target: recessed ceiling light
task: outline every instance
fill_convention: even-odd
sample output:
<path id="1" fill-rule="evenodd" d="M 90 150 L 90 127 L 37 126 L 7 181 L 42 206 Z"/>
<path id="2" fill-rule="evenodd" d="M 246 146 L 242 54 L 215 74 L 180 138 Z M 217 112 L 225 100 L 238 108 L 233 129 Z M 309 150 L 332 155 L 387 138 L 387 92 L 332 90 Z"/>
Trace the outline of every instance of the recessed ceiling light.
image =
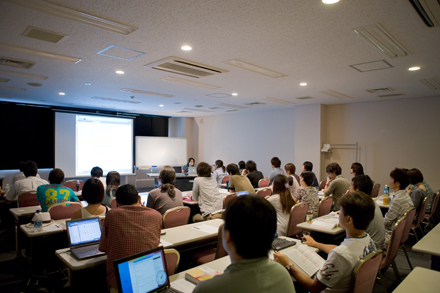
<path id="1" fill-rule="evenodd" d="M 420 67 L 416 67 L 418 66 L 414 67 L 411 67 L 407 70 L 411 71 L 415 71 L 420 70 Z"/>
<path id="2" fill-rule="evenodd" d="M 307 86 L 307 83 L 303 83 L 305 82 L 301 83 L 300 82 L 300 86 Z"/>
<path id="3" fill-rule="evenodd" d="M 159 105 L 159 107 L 164 107 L 164 105 Z"/>
<path id="4" fill-rule="evenodd" d="M 90 86 L 92 84 L 90 83 L 85 83 L 86 86 Z"/>
<path id="5" fill-rule="evenodd" d="M 125 72 L 121 70 L 117 70 L 116 73 L 117 74 L 125 74 Z"/>
<path id="6" fill-rule="evenodd" d="M 323 0 L 321 1 L 325 4 L 333 4 L 339 2 L 339 0 Z"/>
<path id="7" fill-rule="evenodd" d="M 185 45 L 181 47 L 182 50 L 187 51 L 193 50 L 192 49 L 192 47 L 188 46 L 189 45 Z"/>
<path id="8" fill-rule="evenodd" d="M 59 95 L 63 95 L 61 96 L 67 95 L 63 92 L 59 92 Z"/>
<path id="9" fill-rule="evenodd" d="M 238 96 L 238 93 L 232 93 L 232 96 Z"/>

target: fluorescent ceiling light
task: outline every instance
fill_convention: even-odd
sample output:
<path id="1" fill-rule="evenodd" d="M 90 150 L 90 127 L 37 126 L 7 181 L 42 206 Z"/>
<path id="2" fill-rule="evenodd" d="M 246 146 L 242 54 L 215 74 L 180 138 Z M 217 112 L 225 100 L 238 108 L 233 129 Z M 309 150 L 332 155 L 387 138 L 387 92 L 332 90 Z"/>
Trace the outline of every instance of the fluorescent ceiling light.
<path id="1" fill-rule="evenodd" d="M 161 97 L 168 98 L 174 97 L 174 95 L 165 94 L 153 92 L 146 91 L 134 89 L 126 88 L 124 88 L 119 91 L 134 93 L 149 95 L 157 96 Z"/>
<path id="2" fill-rule="evenodd" d="M 420 70 L 420 67 L 411 67 L 407 70 L 412 71 L 416 71 Z"/>
<path id="3" fill-rule="evenodd" d="M 217 105 L 220 106 L 233 108 L 242 109 L 247 109 L 248 107 L 241 106 L 237 105 L 222 103 L 221 103 Z"/>
<path id="4" fill-rule="evenodd" d="M 0 85 L 0 88 L 5 89 L 15 90 L 26 91 L 26 88 L 12 87 L 10 86 Z"/>
<path id="5" fill-rule="evenodd" d="M 73 63 L 75 64 L 81 61 L 81 59 L 79 58 L 61 55 L 56 54 L 48 52 L 31 49 L 17 46 L 4 43 L 0 43 L 0 49 L 1 49 L 14 52 L 46 58 Z"/>
<path id="6" fill-rule="evenodd" d="M 264 100 L 277 103 L 282 104 L 286 104 L 284 105 L 291 104 L 296 104 L 293 102 L 283 100 L 270 97 L 266 97 L 266 98 L 261 99 Z"/>
<path id="7" fill-rule="evenodd" d="M 127 35 L 136 30 L 138 28 L 105 19 L 83 12 L 75 10 L 56 4 L 41 0 L 5 0 L 11 3 L 39 11 L 82 23 L 91 26 L 117 33 Z"/>
<path id="8" fill-rule="evenodd" d="M 19 72 L 4 70 L 0 70 L 0 74 L 2 74 L 18 76 L 30 78 L 45 80 L 49 77 L 47 76 L 45 76 L 33 74 Z"/>
<path id="9" fill-rule="evenodd" d="M 352 97 L 348 96 L 338 92 L 331 90 L 327 89 L 329 90 L 320 91 L 320 93 L 321 93 L 331 96 L 341 99 L 352 99 Z"/>
<path id="10" fill-rule="evenodd" d="M 174 82 L 192 86 L 201 87 L 199 88 L 216 89 L 221 88 L 220 86 L 212 85 L 198 82 L 192 81 L 187 80 L 175 77 L 164 77 L 166 78 L 162 78 L 161 80 Z"/>
<path id="11" fill-rule="evenodd" d="M 224 63 L 230 65 L 247 70 L 264 75 L 274 78 L 278 78 L 287 76 L 287 75 L 277 72 L 261 67 L 252 64 L 236 59 L 232 60 Z"/>
<path id="12" fill-rule="evenodd" d="M 138 104 L 142 102 L 138 101 L 126 100 L 112 98 L 102 97 L 94 96 L 90 99 L 101 100 L 116 102 L 127 103 L 134 104 Z"/>
<path id="13" fill-rule="evenodd" d="M 380 24 L 376 25 L 369 26 L 358 29 L 353 30 L 361 36 L 370 43 L 376 47 L 390 58 L 403 57 L 411 54 L 409 51 L 389 34 Z"/>
<path id="14" fill-rule="evenodd" d="M 192 50 L 192 47 L 185 45 L 186 46 L 182 46 L 181 49 L 185 51 L 189 51 Z"/>

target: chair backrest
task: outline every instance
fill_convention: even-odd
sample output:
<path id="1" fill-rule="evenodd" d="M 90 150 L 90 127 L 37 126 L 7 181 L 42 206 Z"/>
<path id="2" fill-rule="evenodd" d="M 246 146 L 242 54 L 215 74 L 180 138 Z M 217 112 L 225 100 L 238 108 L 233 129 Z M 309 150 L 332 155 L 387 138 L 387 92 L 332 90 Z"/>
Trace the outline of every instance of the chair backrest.
<path id="1" fill-rule="evenodd" d="M 320 201 L 319 206 L 318 218 L 319 217 L 329 214 L 331 212 L 332 208 L 333 199 L 332 196 L 329 196 Z"/>
<path id="2" fill-rule="evenodd" d="M 269 187 L 270 181 L 270 180 L 267 176 L 266 178 L 260 179 L 258 183 L 258 188 L 260 188 Z"/>
<path id="3" fill-rule="evenodd" d="M 113 197 L 110 202 L 110 208 L 112 208 L 112 209 L 117 207 L 117 204 L 116 199 L 117 198 Z"/>
<path id="4" fill-rule="evenodd" d="M 378 197 L 380 189 L 380 185 L 381 186 L 378 182 L 377 184 L 375 184 L 373 188 L 371 193 L 371 197 L 374 198 Z"/>
<path id="5" fill-rule="evenodd" d="M 174 227 L 188 224 L 188 222 L 190 214 L 190 209 L 189 207 L 185 207 L 181 206 L 183 207 L 177 207 L 167 210 L 164 214 L 162 224 L 163 222 L 162 228 L 170 228 Z"/>
<path id="6" fill-rule="evenodd" d="M 406 222 L 406 216 L 402 216 L 396 223 L 393 228 L 390 239 L 389 245 L 386 256 L 386 259 L 384 263 L 382 263 L 382 267 L 389 266 L 396 256 L 399 248 L 400 246 L 400 242 L 402 237 Z"/>
<path id="7" fill-rule="evenodd" d="M 77 202 L 65 202 L 57 204 L 51 206 L 48 210 L 49 214 L 50 212 L 51 219 L 55 220 L 64 219 L 69 219 L 71 218 L 73 213 L 78 210 L 82 207 L 81 203 Z"/>
<path id="8" fill-rule="evenodd" d="M 69 180 L 61 184 L 63 185 L 67 187 L 68 187 L 74 191 L 76 191 L 76 187 L 77 181 L 79 181 L 80 185 L 80 189 L 78 190 L 82 190 L 84 185 L 84 181 L 80 180 Z"/>
<path id="9" fill-rule="evenodd" d="M 319 184 L 319 190 L 323 190 L 325 187 L 326 181 L 321 181 Z"/>
<path id="10" fill-rule="evenodd" d="M 33 191 L 29 191 L 21 193 L 18 196 L 18 202 L 17 200 L 18 207 L 38 206 L 40 205 L 40 202 L 37 201 L 37 195 L 35 190 L 31 190 Z"/>
<path id="11" fill-rule="evenodd" d="M 421 225 L 422 222 L 425 216 L 428 204 L 428 197 L 425 197 L 422 203 L 420 208 L 416 225 L 417 226 Z"/>
<path id="12" fill-rule="evenodd" d="M 374 287 L 377 275 L 382 259 L 382 250 L 372 252 L 366 256 L 359 260 L 353 271 L 353 277 L 355 281 L 353 291 L 351 292 L 362 293 L 368 293 L 373 292 Z"/>
<path id="13" fill-rule="evenodd" d="M 229 182 L 230 177 L 227 175 L 223 177 L 222 180 L 222 184 L 224 184 L 228 182 Z"/>
<path id="14" fill-rule="evenodd" d="M 431 214 L 432 216 L 435 212 L 437 208 L 439 200 L 440 195 L 440 191 L 438 192 L 434 195 L 434 197 L 433 202 L 431 208 Z"/>
<path id="15" fill-rule="evenodd" d="M 222 237 L 222 231 L 224 224 L 223 222 L 219 227 L 218 230 L 218 235 L 216 252 L 215 259 L 217 259 L 228 255 L 228 254 L 224 248 L 223 246 Z"/>
<path id="16" fill-rule="evenodd" d="M 404 216 L 406 216 L 406 221 L 403 233 L 400 241 L 400 245 L 403 245 L 408 240 L 409 234 L 411 230 L 411 225 L 412 225 L 416 210 L 415 207 L 412 207 L 405 212 Z"/>
<path id="17" fill-rule="evenodd" d="M 263 197 L 263 198 L 269 195 L 269 197 L 272 193 L 272 190 L 269 188 L 265 188 L 260 190 L 255 194 L 262 197 Z"/>
<path id="18" fill-rule="evenodd" d="M 179 252 L 175 249 L 164 249 L 166 266 L 167 266 L 167 272 L 169 276 L 175 274 L 177 268 L 180 260 L 180 256 Z"/>
<path id="19" fill-rule="evenodd" d="M 226 208 L 227 203 L 234 198 L 237 197 L 236 193 L 233 193 L 228 195 L 224 198 L 223 203 L 223 208 Z"/>
<path id="20" fill-rule="evenodd" d="M 308 209 L 308 204 L 304 203 L 298 203 L 291 208 L 288 226 L 287 227 L 287 236 L 289 237 L 293 237 L 298 234 L 302 233 L 302 229 L 297 227 L 297 224 L 302 223 L 305 221 L 306 216 Z"/>

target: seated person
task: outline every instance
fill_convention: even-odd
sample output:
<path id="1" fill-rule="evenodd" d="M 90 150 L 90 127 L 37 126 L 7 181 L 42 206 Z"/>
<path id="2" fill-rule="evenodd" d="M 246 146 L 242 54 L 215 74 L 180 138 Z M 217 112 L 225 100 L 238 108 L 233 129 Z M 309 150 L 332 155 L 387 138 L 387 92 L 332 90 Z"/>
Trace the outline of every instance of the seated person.
<path id="1" fill-rule="evenodd" d="M 188 173 L 189 166 L 190 167 L 196 167 L 195 160 L 194 158 L 189 158 L 188 161 L 188 163 L 184 165 L 182 169 L 183 173 Z"/>
<path id="2" fill-rule="evenodd" d="M 409 178 L 407 174 L 403 169 L 396 168 L 390 172 L 389 187 L 395 191 L 393 199 L 389 205 L 389 209 L 384 218 L 385 232 L 385 239 L 386 243 L 389 243 L 390 238 L 392 230 L 394 225 L 405 213 L 409 209 L 414 206 L 411 199 L 405 190 L 409 183 Z"/>
<path id="3" fill-rule="evenodd" d="M 11 183 L 11 185 L 14 185 L 15 182 L 19 180 L 25 179 L 26 177 L 23 172 L 24 168 L 26 162 L 25 161 L 21 161 L 19 164 L 19 170 L 20 172 L 15 173 L 12 178 Z"/>
<path id="4" fill-rule="evenodd" d="M 160 213 L 154 210 L 141 205 L 141 199 L 136 188 L 132 185 L 127 184 L 119 187 L 116 193 L 116 200 L 119 207 L 108 212 L 104 222 L 99 247 L 100 251 L 106 252 L 107 256 L 106 266 L 107 270 L 107 281 L 111 287 L 110 292 L 117 292 L 117 283 L 114 268 L 114 260 L 122 258 L 145 251 L 158 247 L 160 240 L 160 236 L 162 224 L 162 217 Z"/>
<path id="5" fill-rule="evenodd" d="M 224 273 L 213 278 L 199 283 L 193 291 L 195 293 L 201 293 L 205 292 L 214 293 L 226 292 L 230 293 L 253 292 L 263 293 L 276 292 L 296 292 L 292 281 L 286 270 L 278 264 L 269 260 L 268 255 L 276 230 L 277 219 L 275 210 L 267 201 L 260 197 L 244 195 L 233 199 L 229 202 L 224 213 L 224 225 L 222 233 L 223 237 L 223 246 L 229 255 L 231 263 L 225 270 Z"/>
<path id="6" fill-rule="evenodd" d="M 87 180 L 84 184 L 82 191 L 82 196 L 84 200 L 88 203 L 87 207 L 83 207 L 72 214 L 72 219 L 87 218 L 97 217 L 102 216 L 106 216 L 107 212 L 109 209 L 105 206 L 101 204 L 103 200 L 104 196 L 104 187 L 99 179 L 95 178 L 92 178 Z"/>
<path id="7" fill-rule="evenodd" d="M 91 169 L 91 177 L 94 178 L 99 179 L 102 183 L 104 187 L 105 189 L 106 187 L 106 178 L 102 177 L 103 175 L 103 171 L 101 167 L 96 166 Z"/>
<path id="8" fill-rule="evenodd" d="M 238 166 L 239 170 L 239 174 L 242 175 L 246 175 L 243 173 L 246 173 L 246 165 L 244 161 L 239 161 Z"/>
<path id="9" fill-rule="evenodd" d="M 350 169 L 350 173 L 354 175 L 355 176 L 360 175 L 364 175 L 364 172 L 363 167 L 360 163 L 356 162 L 352 164 Z"/>
<path id="10" fill-rule="evenodd" d="M 223 177 L 225 177 L 227 175 L 225 166 L 224 165 L 222 160 L 217 160 L 215 163 L 215 170 L 213 173 L 212 177 L 214 177 L 217 182 L 218 189 L 219 188 L 220 188 L 222 183 Z"/>
<path id="11" fill-rule="evenodd" d="M 108 207 L 110 207 L 111 200 L 115 197 L 116 190 L 120 187 L 120 174 L 116 171 L 111 171 L 107 173 L 106 180 L 106 186 L 104 196 L 104 198 L 102 202 L 103 203 Z"/>
<path id="12" fill-rule="evenodd" d="M 270 174 L 269 173 L 270 185 L 272 185 L 272 182 L 276 175 L 280 174 L 285 175 L 285 174 L 284 170 L 280 168 L 281 164 L 281 162 L 279 158 L 277 157 L 273 157 L 271 160 L 271 164 L 272 170 Z"/>
<path id="13" fill-rule="evenodd" d="M 290 192 L 289 188 L 286 187 L 287 183 L 287 176 L 278 174 L 273 181 L 273 195 L 265 197 L 272 205 L 275 208 L 277 216 L 277 232 L 278 236 L 287 236 L 287 232 L 291 209 L 295 203 Z"/>
<path id="14" fill-rule="evenodd" d="M 295 174 L 296 168 L 294 164 L 293 163 L 289 163 L 284 166 L 284 167 L 287 177 L 288 175 L 288 180 L 290 188 L 291 194 L 294 195 L 300 187 L 300 178 Z"/>
<path id="15" fill-rule="evenodd" d="M 285 266 L 292 276 L 296 279 L 298 283 L 304 287 L 310 292 L 352 292 L 354 279 L 352 275 L 354 268 L 360 259 L 372 252 L 376 250 L 374 242 L 365 231 L 374 216 L 375 205 L 370 196 L 356 192 L 351 192 L 340 198 L 339 226 L 345 230 L 347 236 L 339 246 L 333 245 L 328 245 L 316 242 L 312 237 L 308 236 L 303 237 L 305 245 L 316 247 L 329 255 L 326 262 L 313 279 L 301 273 L 290 261 L 285 255 L 275 252 L 274 255 L 274 260 Z"/>
<path id="16" fill-rule="evenodd" d="M 264 179 L 262 172 L 258 171 L 257 170 L 257 166 L 255 162 L 251 160 L 250 160 L 246 162 L 246 175 L 249 180 L 254 188 L 258 188 L 259 180 Z"/>
<path id="17" fill-rule="evenodd" d="M 435 195 L 432 189 L 423 177 L 422 183 L 424 186 L 426 190 L 425 192 L 428 199 L 427 213 L 429 214 L 432 213 L 431 209 L 432 207 L 434 196 Z M 410 184 L 409 187 L 410 188 L 413 190 L 417 188 L 417 186 L 415 185 Z M 414 168 L 408 171 L 414 170 L 418 170 Z"/>
<path id="18" fill-rule="evenodd" d="M 421 207 L 424 200 L 427 195 L 427 189 L 425 185 L 423 183 L 423 179 L 424 179 L 422 174 L 418 169 L 414 168 L 407 171 L 408 177 L 409 175 L 409 180 L 411 185 L 407 188 L 407 193 L 411 198 L 416 209 L 416 212 L 413 221 L 415 223 L 417 223 Z"/>
<path id="19" fill-rule="evenodd" d="M 312 218 L 317 218 L 319 211 L 319 197 L 316 189 L 310 185 L 313 183 L 314 173 L 309 171 L 305 171 L 300 174 L 300 182 L 301 186 L 298 190 L 293 196 L 295 204 L 302 202 L 308 204 L 308 214 L 312 214 Z"/>
<path id="20" fill-rule="evenodd" d="M 167 210 L 177 207 L 182 207 L 183 203 L 182 192 L 178 189 L 174 187 L 174 183 L 176 178 L 176 174 L 174 168 L 170 166 L 164 166 L 161 170 L 159 174 L 159 178 L 160 186 L 157 188 L 150 191 L 148 196 L 147 207 L 151 208 L 156 210 L 163 215 Z"/>
<path id="21" fill-rule="evenodd" d="M 350 186 L 350 184 L 346 178 L 341 175 L 341 167 L 336 163 L 331 163 L 326 167 L 326 171 L 328 175 L 327 181 L 325 185 L 324 191 L 324 195 L 327 196 L 333 195 L 333 211 L 339 211 L 339 198 L 347 192 Z"/>
<path id="22" fill-rule="evenodd" d="M 61 169 L 55 168 L 49 174 L 49 180 L 50 184 L 38 186 L 37 191 L 37 200 L 40 202 L 43 212 L 47 212 L 50 207 L 56 204 L 66 202 L 79 202 L 78 198 L 75 194 L 70 188 L 61 184 L 64 180 L 64 173 Z"/>
<path id="23" fill-rule="evenodd" d="M 21 180 L 16 181 L 11 187 L 9 191 L 6 196 L 6 200 L 11 201 L 18 201 L 18 195 L 22 193 L 33 191 L 37 190 L 38 186 L 43 185 L 49 184 L 47 181 L 37 177 L 38 173 L 38 168 L 37 164 L 33 161 L 26 161 L 23 167 L 23 172 L 26 178 Z"/>
<path id="24" fill-rule="evenodd" d="M 247 177 L 242 175 L 239 175 L 239 170 L 237 165 L 235 164 L 229 164 L 226 169 L 226 170 L 229 174 L 230 177 L 229 182 L 229 191 L 231 192 L 235 192 L 248 191 L 250 195 L 251 194 L 255 194 L 255 190 Z"/>
<path id="25" fill-rule="evenodd" d="M 385 248 L 385 228 L 383 222 L 383 217 L 380 206 L 375 201 L 375 207 L 374 218 L 368 226 L 366 230 L 375 243 L 377 249 L 384 250 Z M 357 192 L 363 193 L 367 195 L 371 195 L 371 192 L 373 188 L 373 183 L 368 175 L 357 175 L 352 178 L 352 182 L 350 186 L 350 192 L 359 191 Z"/>
<path id="26" fill-rule="evenodd" d="M 192 194 L 192 200 L 197 201 L 201 212 L 201 214 L 197 214 L 193 216 L 193 222 L 197 222 L 219 218 L 221 218 L 221 210 L 223 207 L 223 197 L 220 193 L 217 184 L 216 180 L 211 176 L 211 166 L 205 162 L 201 162 L 197 167 L 197 176 L 194 180 Z"/>
<path id="27" fill-rule="evenodd" d="M 314 187 L 319 188 L 319 183 L 317 179 L 315 174 L 311 171 L 313 170 L 313 164 L 309 161 L 305 161 L 302 166 L 302 172 L 307 171 L 312 172 L 313 174 L 314 178 L 313 182 L 311 186 Z"/>

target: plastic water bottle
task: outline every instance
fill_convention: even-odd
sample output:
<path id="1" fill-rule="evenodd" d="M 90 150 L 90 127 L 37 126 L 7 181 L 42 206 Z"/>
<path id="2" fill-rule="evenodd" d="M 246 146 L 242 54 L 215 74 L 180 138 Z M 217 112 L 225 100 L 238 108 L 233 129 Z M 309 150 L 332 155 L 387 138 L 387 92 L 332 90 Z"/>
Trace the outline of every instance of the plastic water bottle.
<path id="1" fill-rule="evenodd" d="M 42 217 L 40 213 L 40 210 L 36 210 L 36 213 L 34 217 L 34 228 L 35 232 L 41 232 L 42 230 Z"/>

